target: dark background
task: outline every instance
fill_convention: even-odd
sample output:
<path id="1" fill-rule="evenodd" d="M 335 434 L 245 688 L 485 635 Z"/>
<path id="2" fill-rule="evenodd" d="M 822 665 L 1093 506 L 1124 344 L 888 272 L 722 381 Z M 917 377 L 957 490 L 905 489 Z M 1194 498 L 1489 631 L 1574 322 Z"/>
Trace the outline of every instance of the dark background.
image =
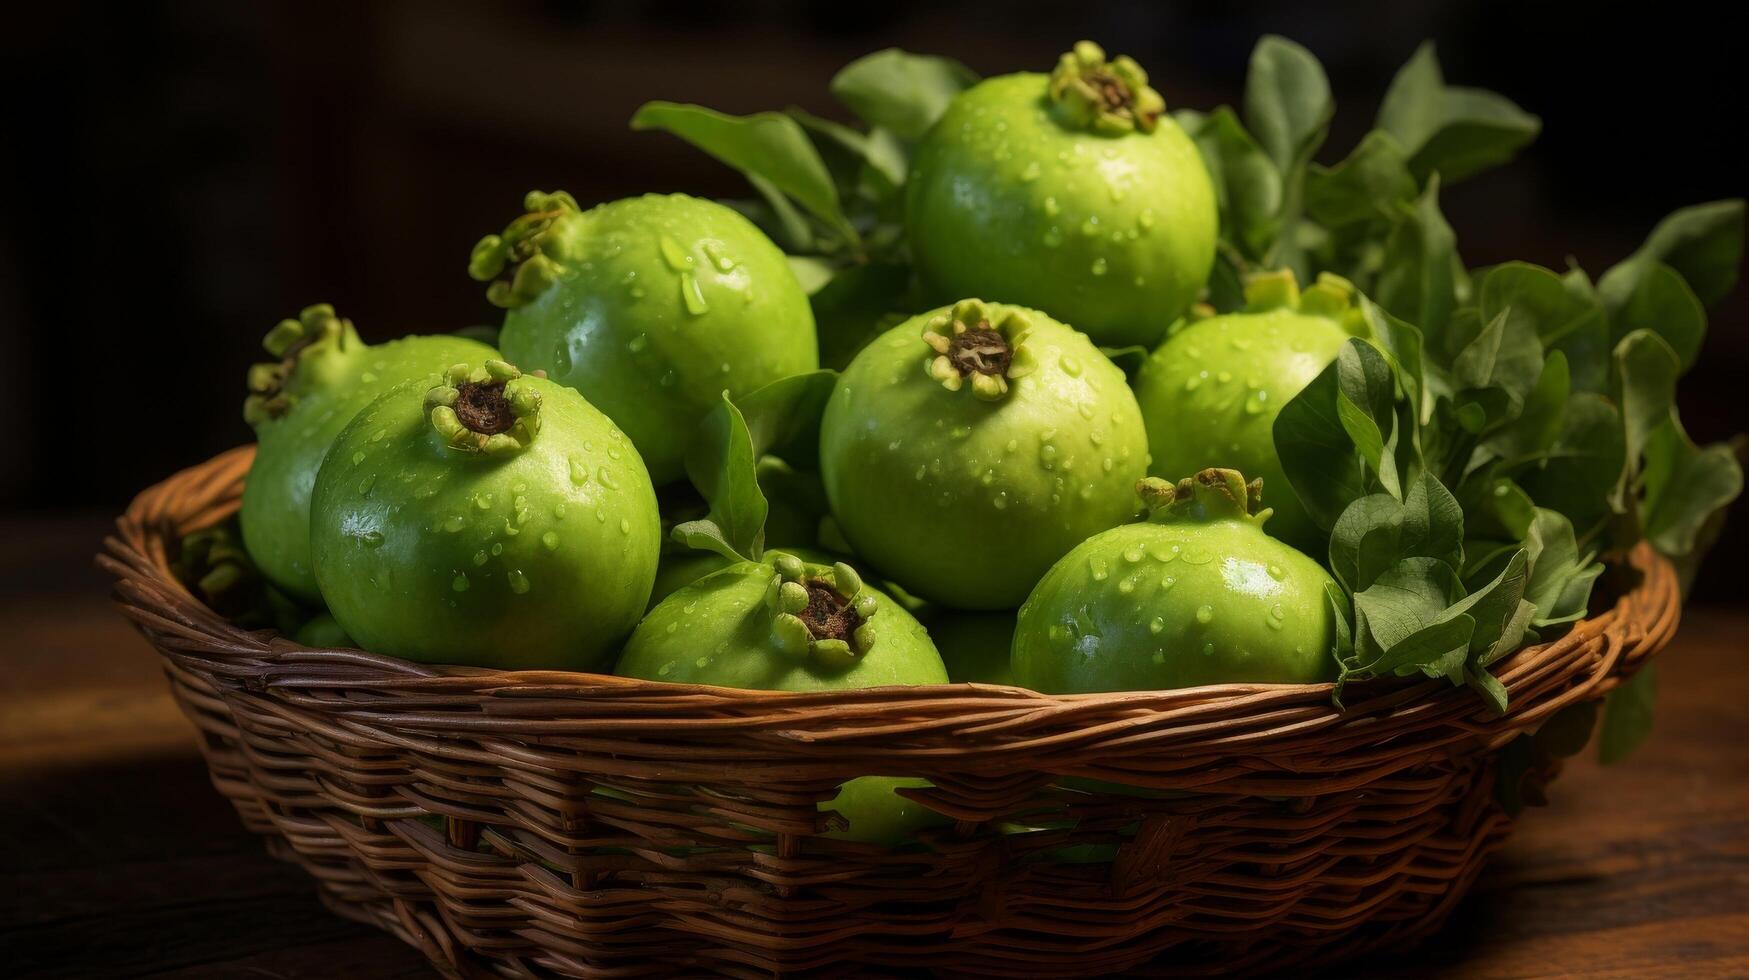
<path id="1" fill-rule="evenodd" d="M 850 59 L 886 45 L 956 56 L 982 74 L 1049 67 L 1067 44 L 1084 35 L 1141 60 L 1173 108 L 1237 103 L 1251 45 L 1266 30 L 1296 38 L 1325 61 L 1339 105 L 1325 159 L 1340 158 L 1367 128 L 1389 78 L 1423 38 L 1436 39 L 1449 81 L 1499 90 L 1545 119 L 1544 135 L 1516 164 L 1450 190 L 1443 203 L 1470 266 L 1517 257 L 1560 268 L 1570 256 L 1595 274 L 1633 249 L 1657 218 L 1676 206 L 1745 193 L 1740 38 L 1700 4 L 1660 3 L 1613 14 L 1606 6 L 1511 2 L 1183 3 L 690 2 L 467 2 L 106 4 L 67 0 L 10 9 L 0 45 L 5 150 L 0 150 L 0 510 L 44 522 L 71 512 L 117 512 L 138 488 L 251 437 L 240 416 L 243 374 L 268 326 L 312 301 L 332 301 L 370 341 L 493 320 L 494 311 L 464 271 L 470 245 L 517 213 L 524 190 L 567 188 L 586 204 L 648 190 L 744 195 L 740 178 L 669 135 L 631 132 L 625 122 L 643 100 L 661 97 L 743 112 L 794 104 L 842 118 L 825 87 L 833 72 Z M 1742 388 L 1749 374 L 1748 303 L 1742 290 L 1715 313 L 1705 352 L 1680 392 L 1685 423 L 1703 443 L 1749 428 Z M 1702 580 L 1702 601 L 1737 600 L 1736 583 Z M 1749 549 L 1749 520 L 1739 520 L 1720 550 Z"/>

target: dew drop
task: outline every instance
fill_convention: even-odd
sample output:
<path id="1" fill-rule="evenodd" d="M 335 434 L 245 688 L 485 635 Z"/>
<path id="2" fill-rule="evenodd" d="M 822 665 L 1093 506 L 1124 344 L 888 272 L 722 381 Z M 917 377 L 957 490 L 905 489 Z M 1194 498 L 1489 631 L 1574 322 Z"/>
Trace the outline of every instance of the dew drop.
<path id="1" fill-rule="evenodd" d="M 680 275 L 680 286 L 683 303 L 687 312 L 693 316 L 700 316 L 709 312 L 709 306 L 703 294 L 698 279 L 690 272 L 685 272 Z"/>
<path id="2" fill-rule="evenodd" d="M 668 236 L 664 235 L 659 238 L 659 249 L 666 263 L 673 271 L 684 272 L 692 268 L 694 264 L 694 260 L 678 242 Z"/>
<path id="3" fill-rule="evenodd" d="M 1198 623 L 1205 624 L 1212 622 L 1214 615 L 1214 610 L 1212 606 L 1205 604 L 1199 606 L 1195 612 L 1195 618 Z"/>
<path id="4" fill-rule="evenodd" d="M 1042 205 L 1044 212 L 1047 216 L 1056 217 L 1060 212 L 1060 204 L 1054 196 L 1047 196 L 1044 200 Z"/>
<path id="5" fill-rule="evenodd" d="M 1102 276 L 1106 274 L 1108 267 L 1105 258 L 1099 257 L 1094 260 L 1090 268 L 1090 273 L 1094 276 Z"/>
<path id="6" fill-rule="evenodd" d="M 506 580 L 513 593 L 520 594 L 526 594 L 530 589 L 530 582 L 526 575 L 520 570 L 512 570 L 507 573 Z"/>
<path id="7" fill-rule="evenodd" d="M 482 510 L 486 510 L 490 508 L 491 504 L 491 495 L 484 493 L 477 493 L 473 496 L 472 501 L 476 508 Z"/>
<path id="8" fill-rule="evenodd" d="M 1192 565 L 1200 565 L 1210 563 L 1214 558 L 1213 552 L 1204 547 L 1198 546 L 1193 546 L 1184 552 L 1183 558 L 1186 563 Z"/>
<path id="9" fill-rule="evenodd" d="M 1134 592 L 1138 584 L 1137 576 L 1132 575 L 1122 580 L 1119 585 L 1119 592 L 1125 595 L 1128 595 Z"/>
<path id="10" fill-rule="evenodd" d="M 362 451 L 355 451 L 351 458 L 351 462 L 355 465 L 360 464 L 365 458 L 365 453 Z"/>
<path id="11" fill-rule="evenodd" d="M 1151 634 L 1158 635 L 1164 631 L 1166 625 L 1164 619 L 1159 616 L 1155 616 L 1150 622 L 1148 627 Z"/>
<path id="12" fill-rule="evenodd" d="M 569 462 L 570 481 L 576 486 L 582 486 L 588 483 L 589 476 L 586 464 L 581 459 L 571 458 Z"/>
<path id="13" fill-rule="evenodd" d="M 720 272 L 729 272 L 735 268 L 736 262 L 726 254 L 718 243 L 713 241 L 708 241 L 703 244 L 703 249 L 715 268 Z"/>
<path id="14" fill-rule="evenodd" d="M 358 492 L 362 495 L 367 495 L 371 492 L 376 480 L 376 476 L 374 473 L 368 475 L 362 480 L 358 486 Z"/>
<path id="15" fill-rule="evenodd" d="M 1130 563 L 1137 563 L 1143 558 L 1144 552 L 1141 547 L 1132 545 L 1123 551 L 1123 558 Z"/>
<path id="16" fill-rule="evenodd" d="M 550 551 L 556 551 L 560 543 L 560 536 L 554 531 L 549 530 L 543 534 L 541 540 L 544 547 Z"/>
<path id="17" fill-rule="evenodd" d="M 467 576 L 463 573 L 458 572 L 452 580 L 452 590 L 456 592 L 464 592 L 468 590 L 470 586 Z"/>
<path id="18" fill-rule="evenodd" d="M 503 543 L 495 542 L 491 547 L 490 551 L 493 556 L 497 556 L 501 555 L 503 551 Z"/>
<path id="19" fill-rule="evenodd" d="M 1070 355 L 1064 354 L 1059 360 L 1059 364 L 1064 373 L 1072 377 L 1078 377 L 1082 374 L 1083 366 L 1079 360 Z"/>
<path id="20" fill-rule="evenodd" d="M 672 663 L 665 663 L 659 667 L 657 672 L 659 676 L 667 676 L 675 665 Z"/>
<path id="21" fill-rule="evenodd" d="M 1044 245 L 1049 248 L 1055 248 L 1061 245 L 1063 241 L 1063 236 L 1061 230 L 1057 226 L 1053 226 L 1046 231 L 1041 240 Z"/>
<path id="22" fill-rule="evenodd" d="M 1108 576 L 1108 568 L 1105 559 L 1097 557 L 1090 559 L 1090 569 L 1092 577 L 1094 581 L 1104 581 Z"/>
<path id="23" fill-rule="evenodd" d="M 483 566 L 489 560 L 487 552 L 482 548 L 474 554 L 472 559 L 474 566 Z"/>
<path id="24" fill-rule="evenodd" d="M 1211 642 L 1206 642 L 1203 646 L 1201 651 L 1204 656 L 1212 656 L 1215 652 L 1215 645 Z"/>
<path id="25" fill-rule="evenodd" d="M 646 334 L 640 333 L 631 339 L 627 345 L 629 350 L 633 353 L 637 353 L 643 351 L 648 345 L 648 338 Z"/>
<path id="26" fill-rule="evenodd" d="M 621 487 L 618 480 L 606 466 L 598 467 L 597 476 L 598 481 L 605 487 L 610 490 L 617 490 Z"/>
<path id="27" fill-rule="evenodd" d="M 1176 578 L 1169 575 L 1163 577 L 1161 584 L 1161 590 L 1164 591 L 1170 590 L 1176 583 Z"/>
<path id="28" fill-rule="evenodd" d="M 465 527 L 466 521 L 462 515 L 457 514 L 453 514 L 446 517 L 442 525 L 443 530 L 449 533 L 455 533 L 460 531 Z"/>
<path id="29" fill-rule="evenodd" d="M 1281 566 L 1271 563 L 1266 568 L 1267 574 L 1272 578 L 1278 581 L 1284 580 L 1286 575 L 1285 571 Z"/>
<path id="30" fill-rule="evenodd" d="M 993 507 L 998 511 L 1005 510 L 1008 505 L 1008 496 L 1006 491 L 999 491 L 992 500 Z"/>
<path id="31" fill-rule="evenodd" d="M 1165 653 L 1163 649 L 1156 649 L 1151 656 L 1151 660 L 1154 664 L 1159 665 L 1163 664 L 1165 660 Z"/>

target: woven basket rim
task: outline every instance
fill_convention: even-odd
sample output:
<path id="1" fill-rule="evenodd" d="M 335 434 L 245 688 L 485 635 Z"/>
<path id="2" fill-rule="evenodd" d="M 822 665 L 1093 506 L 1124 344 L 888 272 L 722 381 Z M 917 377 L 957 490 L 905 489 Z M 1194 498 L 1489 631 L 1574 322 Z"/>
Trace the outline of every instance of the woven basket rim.
<path id="1" fill-rule="evenodd" d="M 1493 665 L 1511 700 L 1498 716 L 1470 691 L 1439 680 L 1387 680 L 1349 686 L 1342 711 L 1331 702 L 1333 684 L 1233 684 L 1160 691 L 1051 695 L 1014 687 L 967 683 L 818 692 L 774 692 L 671 683 L 565 671 L 512 671 L 430 665 L 359 651 L 308 648 L 273 633 L 240 629 L 205 607 L 169 572 L 169 558 L 181 534 L 216 523 L 234 511 L 255 447 L 241 445 L 143 490 L 120 517 L 97 562 L 113 576 L 116 605 L 174 662 L 245 689 L 364 725 L 420 737 L 446 732 L 524 737 L 661 737 L 691 740 L 735 734 L 759 739 L 778 756 L 828 742 L 864 763 L 886 756 L 904 756 L 908 769 L 981 761 L 977 769 L 1009 758 L 1016 768 L 1034 768 L 1033 753 L 1132 741 L 1154 753 L 1166 747 L 1199 758 L 1337 751 L 1348 741 L 1378 749 L 1381 725 L 1443 745 L 1473 737 L 1495 744 L 1532 728 L 1559 708 L 1608 691 L 1674 632 L 1679 611 L 1675 569 L 1642 541 L 1626 558 L 1641 577 L 1609 607 L 1551 641 L 1523 648 Z"/>

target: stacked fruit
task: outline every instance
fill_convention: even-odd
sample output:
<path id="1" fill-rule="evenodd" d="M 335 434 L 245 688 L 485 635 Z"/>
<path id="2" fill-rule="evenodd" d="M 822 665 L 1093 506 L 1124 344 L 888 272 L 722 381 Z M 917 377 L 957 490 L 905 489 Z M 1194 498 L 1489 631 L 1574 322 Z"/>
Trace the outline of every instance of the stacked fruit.
<path id="1" fill-rule="evenodd" d="M 1244 112 L 1172 113 L 1137 63 L 1081 42 L 1048 73 L 977 79 L 957 63 L 888 50 L 846 67 L 832 88 L 868 125 L 858 129 L 796 111 L 737 117 L 665 102 L 644 106 L 633 125 L 674 132 L 747 174 L 761 199 L 727 204 L 654 194 L 585 208 L 566 192 L 528 194 L 522 214 L 475 247 L 468 270 L 505 315 L 495 348 L 457 336 L 412 337 L 372 347 L 326 305 L 274 327 L 245 408 L 260 444 L 241 510 L 242 549 L 222 532 L 191 540 L 182 565 L 206 596 L 285 631 L 320 604 L 299 638 L 441 664 L 604 671 L 659 681 L 792 691 L 977 681 L 1066 693 L 1232 683 L 1314 683 L 1412 675 L 1447 678 L 1504 707 L 1490 663 L 1584 615 L 1602 553 L 1645 538 L 1692 564 L 1742 480 L 1730 451 L 1690 443 L 1671 405 L 1675 379 L 1697 353 L 1706 304 L 1730 288 L 1741 249 L 1740 202 L 1680 211 L 1600 281 L 1516 262 L 1466 272 L 1438 206 L 1439 185 L 1509 158 L 1539 124 L 1497 95 L 1446 87 L 1427 49 L 1394 82 L 1375 130 L 1338 164 L 1315 164 L 1332 108 L 1320 68 L 1301 48 L 1272 37 L 1254 55 Z M 853 779 L 831 803 L 855 838 L 893 842 L 935 817 L 891 790 L 906 780 Z"/>

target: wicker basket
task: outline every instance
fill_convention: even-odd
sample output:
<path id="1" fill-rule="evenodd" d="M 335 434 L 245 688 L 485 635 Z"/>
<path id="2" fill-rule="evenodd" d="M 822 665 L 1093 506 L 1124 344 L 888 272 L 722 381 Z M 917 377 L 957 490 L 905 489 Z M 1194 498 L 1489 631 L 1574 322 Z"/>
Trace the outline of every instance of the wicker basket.
<path id="1" fill-rule="evenodd" d="M 1496 666 L 1512 708 L 1496 717 L 1471 692 L 1439 682 L 1374 684 L 1350 691 L 1339 713 L 1326 686 L 1236 685 L 1163 692 L 1062 696 L 976 685 L 787 694 L 695 687 L 583 674 L 436 668 L 354 651 L 303 649 L 271 633 L 240 631 L 195 601 L 166 570 L 178 537 L 232 513 L 253 452 L 243 447 L 173 477 L 135 499 L 99 562 L 116 577 L 115 601 L 160 652 L 176 698 L 199 729 L 214 783 L 276 855 L 304 865 L 336 912 L 392 930 L 451 975 L 856 974 L 923 969 L 958 975 L 1049 976 L 1274 968 L 1408 945 L 1438 927 L 1512 823 L 1494 800 L 1498 748 L 1570 703 L 1600 697 L 1670 640 L 1680 613 L 1674 569 L 1644 546 L 1630 556 L 1637 580 L 1613 605 L 1554 642 L 1522 650 Z M 924 776 L 935 785 L 914 795 L 954 820 L 923 835 L 929 846 L 890 850 L 820 836 L 827 821 L 815 808 L 843 779 L 866 774 Z"/>

